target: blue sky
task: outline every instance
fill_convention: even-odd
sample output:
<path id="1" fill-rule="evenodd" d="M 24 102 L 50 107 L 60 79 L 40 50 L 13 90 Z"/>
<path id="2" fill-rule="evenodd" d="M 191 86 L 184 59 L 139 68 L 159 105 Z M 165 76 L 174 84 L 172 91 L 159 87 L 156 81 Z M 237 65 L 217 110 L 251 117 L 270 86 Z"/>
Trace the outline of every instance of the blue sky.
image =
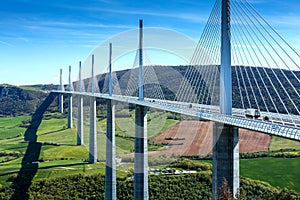
<path id="1" fill-rule="evenodd" d="M 150 0 L 132 1 L 122 0 L 39 0 L 10 0 L 1 2 L 0 13 L 0 24 L 1 28 L 0 35 L 0 83 L 7 83 L 17 85 L 44 83 L 58 83 L 57 79 L 60 67 L 67 71 L 69 64 L 77 68 L 79 60 L 84 61 L 92 50 L 108 38 L 119 33 L 137 28 L 139 18 L 143 19 L 145 27 L 161 27 L 175 30 L 184 34 L 196 41 L 200 38 L 201 33 L 215 1 L 211 0 Z M 296 0 L 250 0 L 254 5 L 283 37 L 300 52 L 300 2 Z"/>

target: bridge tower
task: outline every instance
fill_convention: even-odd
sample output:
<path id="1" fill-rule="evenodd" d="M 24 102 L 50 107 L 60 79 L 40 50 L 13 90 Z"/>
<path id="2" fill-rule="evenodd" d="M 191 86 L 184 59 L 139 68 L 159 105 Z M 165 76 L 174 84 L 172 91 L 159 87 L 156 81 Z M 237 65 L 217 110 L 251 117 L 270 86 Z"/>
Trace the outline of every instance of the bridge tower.
<path id="1" fill-rule="evenodd" d="M 134 200 L 148 200 L 148 157 L 147 134 L 147 108 L 144 106 L 136 105 L 135 112 L 135 137 L 134 160 Z M 143 22 L 141 19 L 139 22 L 139 92 L 138 101 L 144 101 L 144 92 L 143 69 Z"/>
<path id="2" fill-rule="evenodd" d="M 72 128 L 73 126 L 73 118 L 72 113 L 73 109 L 72 104 L 72 94 L 69 94 L 68 97 L 68 128 Z M 71 66 L 69 66 L 69 80 L 68 91 L 72 91 L 73 90 L 71 78 Z"/>
<path id="3" fill-rule="evenodd" d="M 218 194 L 218 189 L 220 189 L 225 178 L 231 191 L 233 196 L 235 196 L 239 187 L 239 145 L 238 128 L 233 126 L 215 123 L 213 129 L 213 155 L 212 196 L 215 200 Z M 226 115 L 232 115 L 232 89 L 231 66 L 231 57 L 230 12 L 230 0 L 222 0 L 222 8 L 221 31 L 221 55 L 220 78 L 220 113 Z"/>
<path id="4" fill-rule="evenodd" d="M 94 97 L 90 97 L 90 129 L 89 154 L 89 163 L 91 163 L 92 164 L 97 162 L 97 138 L 96 119 L 96 98 Z M 94 55 L 92 55 L 92 90 L 92 94 L 96 93 L 95 92 L 95 85 L 94 76 L 95 78 L 94 69 Z"/>
<path id="5" fill-rule="evenodd" d="M 115 104 L 113 100 L 109 99 L 107 101 L 107 112 L 106 133 L 106 161 L 105 182 L 105 200 L 116 200 L 116 168 L 115 153 L 116 155 L 115 148 Z M 109 96 L 112 96 L 113 92 L 113 86 L 112 65 L 112 45 L 110 42 L 109 47 Z"/>
<path id="6" fill-rule="evenodd" d="M 77 145 L 82 145 L 84 144 L 83 135 L 83 103 L 83 97 L 80 95 L 78 95 L 78 113 L 77 136 Z M 83 92 L 82 89 L 83 85 L 82 84 L 82 77 L 81 66 L 81 62 L 79 62 L 79 91 L 80 93 Z"/>
<path id="7" fill-rule="evenodd" d="M 63 94 L 60 93 L 59 96 L 59 112 L 62 113 L 63 113 Z M 60 69 L 60 83 L 59 90 L 62 91 L 63 90 L 62 77 L 62 69 Z"/>

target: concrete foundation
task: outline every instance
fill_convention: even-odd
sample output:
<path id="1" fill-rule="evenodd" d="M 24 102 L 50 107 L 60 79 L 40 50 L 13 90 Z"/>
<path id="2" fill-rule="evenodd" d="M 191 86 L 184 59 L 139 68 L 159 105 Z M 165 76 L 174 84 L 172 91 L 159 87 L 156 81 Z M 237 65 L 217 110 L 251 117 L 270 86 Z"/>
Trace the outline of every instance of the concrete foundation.
<path id="1" fill-rule="evenodd" d="M 148 158 L 147 135 L 147 108 L 142 106 L 136 105 L 135 114 L 135 141 L 134 168 L 134 199 L 137 200 L 148 200 Z"/>
<path id="2" fill-rule="evenodd" d="M 91 97 L 90 100 L 90 129 L 89 154 L 89 163 L 91 163 L 92 164 L 97 162 L 97 137 L 96 120 L 96 101 L 95 97 Z"/>
<path id="3" fill-rule="evenodd" d="M 229 187 L 233 196 L 235 196 L 239 187 L 239 143 L 238 128 L 231 126 L 218 123 L 215 123 L 213 129 L 213 158 L 212 181 L 212 199 L 214 200 L 218 195 L 218 189 L 221 188 L 224 179 L 226 179 Z"/>
<path id="4" fill-rule="evenodd" d="M 111 100 L 107 100 L 107 113 L 106 134 L 106 162 L 105 183 L 105 200 L 116 200 L 116 174 L 115 147 L 115 106 L 113 101 Z"/>
<path id="5" fill-rule="evenodd" d="M 82 96 L 78 96 L 78 114 L 77 135 L 77 145 L 82 145 L 84 144 L 83 125 L 83 98 Z"/>

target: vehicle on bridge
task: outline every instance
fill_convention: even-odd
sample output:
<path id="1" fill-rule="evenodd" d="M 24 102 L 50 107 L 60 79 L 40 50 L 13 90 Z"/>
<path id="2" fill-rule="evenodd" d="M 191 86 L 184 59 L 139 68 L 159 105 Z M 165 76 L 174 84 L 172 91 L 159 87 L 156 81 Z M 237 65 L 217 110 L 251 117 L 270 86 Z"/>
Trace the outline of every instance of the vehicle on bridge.
<path id="1" fill-rule="evenodd" d="M 245 111 L 245 116 L 248 117 L 252 118 L 256 118 L 260 117 L 260 110 L 259 109 L 247 108 Z"/>

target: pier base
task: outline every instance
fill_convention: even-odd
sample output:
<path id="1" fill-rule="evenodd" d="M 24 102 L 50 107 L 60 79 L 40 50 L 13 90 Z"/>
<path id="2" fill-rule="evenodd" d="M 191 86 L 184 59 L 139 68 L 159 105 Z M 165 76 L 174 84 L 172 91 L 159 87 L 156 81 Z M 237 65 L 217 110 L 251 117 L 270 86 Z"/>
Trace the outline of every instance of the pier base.
<path id="1" fill-rule="evenodd" d="M 115 147 L 115 105 L 113 101 L 111 100 L 107 100 L 107 112 L 106 133 L 106 162 L 105 183 L 105 200 L 116 200 L 116 174 Z"/>
<path id="2" fill-rule="evenodd" d="M 82 145 L 84 144 L 83 125 L 83 98 L 82 96 L 78 96 L 78 116 L 77 133 L 77 145 Z"/>
<path id="3" fill-rule="evenodd" d="M 218 195 L 218 189 L 220 189 L 225 178 L 229 188 L 231 192 L 233 197 L 236 195 L 239 187 L 239 143 L 238 128 L 233 126 L 226 125 L 218 123 L 215 123 L 213 129 L 213 158 L 212 181 L 212 199 L 214 200 Z"/>
<path id="4" fill-rule="evenodd" d="M 148 200 L 148 158 L 147 135 L 147 108 L 143 106 L 136 105 L 135 114 L 135 142 L 134 169 L 134 199 L 137 200 Z"/>
<path id="5" fill-rule="evenodd" d="M 88 162 L 92 164 L 97 162 L 97 137 L 96 120 L 96 99 L 95 97 L 91 97 L 90 100 L 90 139 L 89 144 L 89 158 Z"/>

